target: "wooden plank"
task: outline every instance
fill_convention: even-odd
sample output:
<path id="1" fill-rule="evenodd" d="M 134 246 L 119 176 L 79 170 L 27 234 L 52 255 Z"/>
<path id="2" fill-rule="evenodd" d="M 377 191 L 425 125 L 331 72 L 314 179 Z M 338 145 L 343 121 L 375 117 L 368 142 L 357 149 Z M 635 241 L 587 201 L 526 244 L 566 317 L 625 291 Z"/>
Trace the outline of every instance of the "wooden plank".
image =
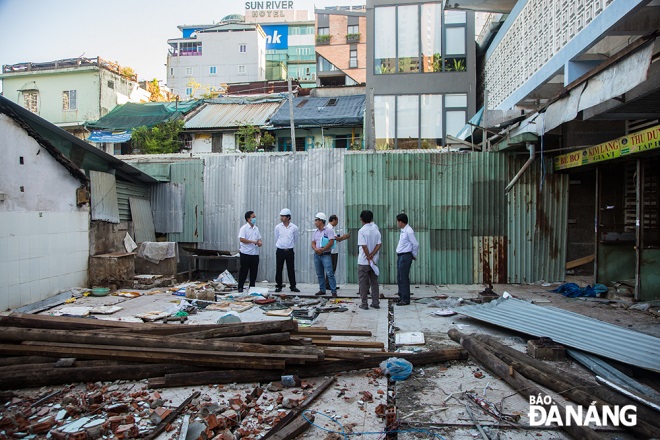
<path id="1" fill-rule="evenodd" d="M 567 262 L 565 266 L 565 269 L 571 269 L 594 261 L 595 257 L 595 254 L 591 254 L 591 255 Z"/>
<path id="2" fill-rule="evenodd" d="M 292 440 L 296 438 L 305 431 L 311 426 L 310 422 L 312 422 L 316 419 L 313 414 L 308 414 L 306 418 L 310 421 L 309 423 L 302 415 L 299 415 L 293 419 L 290 423 L 281 430 L 274 434 L 271 438 L 274 440 Z"/>
<path id="3" fill-rule="evenodd" d="M 153 440 L 166 429 L 167 426 L 173 422 L 176 417 L 184 410 L 192 400 L 200 395 L 200 391 L 195 391 L 192 395 L 187 398 L 181 405 L 174 410 L 158 424 L 150 434 L 145 437 L 145 440 Z"/>
<path id="4" fill-rule="evenodd" d="M 288 320 L 269 321 L 244 323 L 238 324 L 228 324 L 218 325 L 217 328 L 195 332 L 188 333 L 186 337 L 196 339 L 206 339 L 228 337 L 245 336 L 261 334 L 266 334 L 276 332 L 294 332 L 298 330 L 298 325 L 296 321 L 290 319 Z"/>
<path id="5" fill-rule="evenodd" d="M 313 339 L 313 343 L 318 346 L 327 347 L 327 346 L 340 347 L 372 348 L 379 349 L 384 349 L 384 343 L 380 342 L 373 341 L 345 341 L 327 340 L 323 340 Z"/>
<path id="6" fill-rule="evenodd" d="M 320 335 L 343 336 L 352 336 L 369 337 L 373 336 L 372 331 L 354 330 L 323 329 L 314 327 L 300 327 L 296 332 L 292 332 L 292 334 L 308 337 L 311 335 Z"/>

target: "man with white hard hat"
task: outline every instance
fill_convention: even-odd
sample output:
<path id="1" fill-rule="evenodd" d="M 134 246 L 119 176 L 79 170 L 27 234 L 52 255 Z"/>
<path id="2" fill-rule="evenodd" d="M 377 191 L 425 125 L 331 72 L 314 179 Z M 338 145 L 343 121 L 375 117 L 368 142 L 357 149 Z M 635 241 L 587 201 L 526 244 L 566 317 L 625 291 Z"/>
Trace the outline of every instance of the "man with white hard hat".
<path id="1" fill-rule="evenodd" d="M 275 292 L 281 292 L 284 287 L 282 276 L 285 261 L 286 262 L 288 278 L 291 292 L 301 292 L 296 286 L 295 269 L 295 257 L 294 250 L 295 244 L 299 237 L 299 228 L 291 222 L 291 211 L 287 208 L 283 208 L 280 213 L 280 218 L 281 222 L 276 226 L 274 230 L 276 250 L 276 285 Z"/>
<path id="2" fill-rule="evenodd" d="M 332 297 L 337 297 L 336 288 L 336 281 L 332 265 L 331 250 L 335 241 L 335 237 L 334 233 L 331 229 L 326 227 L 327 217 L 322 211 L 315 215 L 314 221 L 316 228 L 313 235 L 311 246 L 314 252 L 314 263 L 319 285 L 319 291 L 316 295 L 326 295 L 325 275 L 327 275 Z"/>

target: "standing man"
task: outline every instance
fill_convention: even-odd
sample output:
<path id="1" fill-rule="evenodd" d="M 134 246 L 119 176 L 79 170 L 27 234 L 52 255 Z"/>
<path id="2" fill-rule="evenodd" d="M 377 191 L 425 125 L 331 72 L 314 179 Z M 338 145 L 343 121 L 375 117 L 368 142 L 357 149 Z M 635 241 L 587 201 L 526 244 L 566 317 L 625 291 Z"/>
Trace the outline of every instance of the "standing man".
<path id="1" fill-rule="evenodd" d="M 337 297 L 336 288 L 336 282 L 332 266 L 331 249 L 334 244 L 335 240 L 334 234 L 332 230 L 326 227 L 327 218 L 324 213 L 320 212 L 316 214 L 314 221 L 317 229 L 314 232 L 311 247 L 315 253 L 314 258 L 314 262 L 320 289 L 315 295 L 326 295 L 325 275 L 327 274 L 330 286 L 331 293 L 333 297 Z"/>
<path id="2" fill-rule="evenodd" d="M 239 229 L 240 253 L 240 266 L 238 284 L 238 293 L 243 292 L 243 287 L 247 277 L 248 271 L 250 272 L 250 282 L 249 287 L 254 287 L 257 276 L 259 261 L 259 249 L 262 245 L 262 238 L 256 223 L 256 214 L 252 211 L 246 211 L 245 216 L 246 223 Z"/>
<path id="3" fill-rule="evenodd" d="M 419 244 L 416 238 L 413 230 L 408 224 L 408 218 L 406 214 L 402 213 L 396 216 L 397 222 L 397 226 L 401 229 L 399 242 L 396 249 L 397 257 L 397 280 L 400 300 L 396 304 L 400 306 L 410 305 L 410 279 L 409 275 L 412 262 L 417 256 L 419 248 Z"/>
<path id="4" fill-rule="evenodd" d="M 336 214 L 332 214 L 329 218 L 327 227 L 332 229 L 333 235 L 335 238 L 335 245 L 332 247 L 331 252 L 333 272 L 336 273 L 338 261 L 338 250 L 337 243 L 343 241 L 344 241 L 350 237 L 349 233 L 341 235 L 336 234 L 335 228 L 338 223 L 338 218 Z M 326 281 L 326 290 L 330 288 L 329 281 L 326 275 L 325 283 Z M 337 286 L 337 291 L 341 287 Z"/>
<path id="5" fill-rule="evenodd" d="M 280 213 L 281 224 L 276 225 L 274 232 L 275 236 L 276 254 L 276 287 L 275 292 L 281 292 L 284 286 L 282 276 L 285 261 L 286 262 L 288 278 L 291 292 L 301 292 L 296 286 L 294 246 L 299 237 L 299 229 L 295 224 L 291 223 L 291 211 L 287 208 L 283 208 Z"/>
<path id="6" fill-rule="evenodd" d="M 358 265 L 358 271 L 359 291 L 361 299 L 361 303 L 360 308 L 365 310 L 369 308 L 367 304 L 369 293 L 371 290 L 371 307 L 379 310 L 379 295 L 378 274 L 376 273 L 379 256 L 379 251 L 382 245 L 381 236 L 378 228 L 373 222 L 373 214 L 370 210 L 365 210 L 360 213 L 360 218 L 363 225 L 358 234 L 358 244 L 359 248 Z"/>

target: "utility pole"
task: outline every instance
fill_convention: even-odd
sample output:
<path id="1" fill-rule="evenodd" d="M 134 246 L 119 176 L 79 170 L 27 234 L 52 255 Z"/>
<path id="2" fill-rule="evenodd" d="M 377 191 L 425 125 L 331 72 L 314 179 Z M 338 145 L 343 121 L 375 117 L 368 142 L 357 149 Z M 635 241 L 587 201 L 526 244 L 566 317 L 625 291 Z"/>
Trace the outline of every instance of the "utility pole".
<path id="1" fill-rule="evenodd" d="M 290 77 L 288 80 L 288 92 L 290 120 L 291 139 L 292 145 L 292 150 L 295 154 L 296 150 L 296 147 L 294 119 L 293 102 L 292 84 L 292 80 Z"/>

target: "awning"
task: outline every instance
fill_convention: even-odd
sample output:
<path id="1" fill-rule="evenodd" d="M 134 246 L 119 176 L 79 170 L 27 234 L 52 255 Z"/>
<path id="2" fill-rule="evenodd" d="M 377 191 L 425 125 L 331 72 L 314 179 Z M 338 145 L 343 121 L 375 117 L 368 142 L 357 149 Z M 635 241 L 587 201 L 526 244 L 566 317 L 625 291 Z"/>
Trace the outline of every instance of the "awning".
<path id="1" fill-rule="evenodd" d="M 455 137 L 459 139 L 466 140 L 471 139 L 473 133 L 476 128 L 475 126 L 480 126 L 482 118 L 484 111 L 484 106 L 469 120 L 469 123 L 464 126 Z"/>
<path id="2" fill-rule="evenodd" d="M 132 135 L 131 131 L 119 132 L 115 133 L 108 131 L 93 131 L 87 139 L 88 141 L 98 143 L 122 143 L 126 142 L 130 140 Z"/>

